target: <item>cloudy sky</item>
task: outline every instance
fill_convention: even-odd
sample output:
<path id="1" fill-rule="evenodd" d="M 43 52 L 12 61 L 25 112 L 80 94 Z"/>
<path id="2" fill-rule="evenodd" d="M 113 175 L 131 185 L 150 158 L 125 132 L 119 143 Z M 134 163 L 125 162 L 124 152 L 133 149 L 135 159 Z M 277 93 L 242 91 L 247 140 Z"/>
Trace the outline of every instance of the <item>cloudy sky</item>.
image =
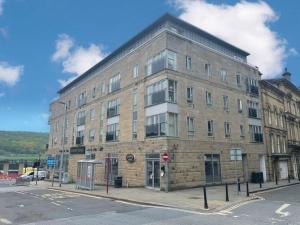
<path id="1" fill-rule="evenodd" d="M 0 130 L 15 130 L 48 131 L 47 121 L 49 104 L 57 95 L 57 90 L 81 74 L 166 12 L 170 13 L 211 33 L 251 53 L 248 59 L 251 64 L 258 66 L 263 73 L 265 78 L 279 77 L 283 69 L 286 66 L 292 74 L 293 82 L 300 87 L 300 30 L 296 28 L 300 18 L 300 2 L 295 0 L 281 1 L 193 0 L 132 0 L 128 1 L 120 0 L 99 1 L 92 0 L 0 0 Z"/>

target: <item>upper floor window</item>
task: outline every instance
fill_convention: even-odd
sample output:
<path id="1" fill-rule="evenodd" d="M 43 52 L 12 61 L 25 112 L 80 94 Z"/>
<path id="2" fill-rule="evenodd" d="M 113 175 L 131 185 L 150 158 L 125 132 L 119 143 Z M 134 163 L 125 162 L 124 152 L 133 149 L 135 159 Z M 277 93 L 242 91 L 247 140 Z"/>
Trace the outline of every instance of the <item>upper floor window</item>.
<path id="1" fill-rule="evenodd" d="M 246 101 L 248 102 L 248 114 L 249 118 L 260 118 L 259 107 L 259 103 L 251 100 Z"/>
<path id="2" fill-rule="evenodd" d="M 101 82 L 100 87 L 100 92 L 101 96 L 105 95 L 105 83 L 103 82 Z"/>
<path id="3" fill-rule="evenodd" d="M 96 116 L 96 112 L 95 108 L 92 108 L 90 111 L 90 119 L 93 120 L 94 120 Z"/>
<path id="4" fill-rule="evenodd" d="M 272 125 L 272 118 L 271 109 L 268 109 L 268 119 L 269 125 Z"/>
<path id="5" fill-rule="evenodd" d="M 187 101 L 188 103 L 192 103 L 193 101 L 193 87 L 187 87 Z"/>
<path id="6" fill-rule="evenodd" d="M 79 113 L 78 111 L 77 118 L 77 126 L 84 125 L 85 123 L 85 111 L 80 111 Z"/>
<path id="7" fill-rule="evenodd" d="M 195 131 L 194 118 L 192 117 L 187 117 L 187 121 L 188 133 L 189 136 L 194 136 Z"/>
<path id="8" fill-rule="evenodd" d="M 67 109 L 70 109 L 71 107 L 71 100 L 68 100 L 67 105 Z"/>
<path id="9" fill-rule="evenodd" d="M 214 135 L 214 121 L 213 120 L 209 120 L 207 124 L 208 125 L 207 129 L 208 127 L 208 136 L 211 137 Z"/>
<path id="10" fill-rule="evenodd" d="M 244 126 L 241 124 L 240 127 L 240 136 L 243 137 L 245 136 Z"/>
<path id="11" fill-rule="evenodd" d="M 229 97 L 227 96 L 223 96 L 223 101 L 224 109 L 225 111 L 229 111 Z"/>
<path id="12" fill-rule="evenodd" d="M 95 139 L 95 129 L 91 129 L 90 131 L 89 129 L 89 142 L 93 142 Z"/>
<path id="13" fill-rule="evenodd" d="M 241 86 L 241 76 L 242 75 L 238 74 L 236 76 L 236 82 L 237 86 Z"/>
<path id="14" fill-rule="evenodd" d="M 138 65 L 134 65 L 133 70 L 133 78 L 137 78 L 139 74 L 139 69 Z"/>
<path id="15" fill-rule="evenodd" d="M 117 124 L 113 124 L 107 125 L 106 141 L 108 142 L 111 141 L 118 141 L 119 139 L 119 123 L 115 123 Z"/>
<path id="16" fill-rule="evenodd" d="M 192 58 L 190 56 L 186 56 L 186 69 L 189 71 L 193 70 L 192 69 Z"/>
<path id="17" fill-rule="evenodd" d="M 220 70 L 220 75 L 221 79 L 223 82 L 227 81 L 227 71 L 223 69 Z"/>
<path id="18" fill-rule="evenodd" d="M 176 70 L 177 65 L 176 58 L 176 53 L 166 49 L 162 51 L 148 60 L 147 62 L 146 69 L 146 75 L 148 76 L 152 74 L 156 73 L 164 69 L 169 69 Z"/>
<path id="19" fill-rule="evenodd" d="M 93 87 L 92 92 L 92 98 L 95 98 L 96 96 L 96 87 Z"/>
<path id="20" fill-rule="evenodd" d="M 205 66 L 204 70 L 205 68 L 205 75 L 208 77 L 206 78 L 211 78 L 211 65 L 209 64 L 205 64 L 204 68 Z"/>
<path id="21" fill-rule="evenodd" d="M 169 80 L 165 79 L 167 80 L 162 80 L 151 85 L 147 87 L 146 94 L 147 92 L 146 99 L 146 106 L 154 105 L 159 104 L 166 102 L 176 103 L 176 102 L 177 82 L 173 80 Z"/>
<path id="22" fill-rule="evenodd" d="M 263 138 L 262 127 L 260 126 L 253 125 L 249 125 L 250 139 L 251 142 L 259 143 L 263 143 Z"/>
<path id="23" fill-rule="evenodd" d="M 110 77 L 109 84 L 109 93 L 110 93 L 119 89 L 120 89 L 120 73 L 118 73 L 118 74 L 114 76 L 111 79 Z"/>
<path id="24" fill-rule="evenodd" d="M 258 96 L 256 95 L 259 95 L 258 81 L 256 79 L 252 78 L 248 78 L 247 81 L 247 90 L 250 94 Z"/>
<path id="25" fill-rule="evenodd" d="M 231 136 L 231 132 L 230 123 L 228 122 L 224 122 L 225 137 L 230 137 Z"/>
<path id="26" fill-rule="evenodd" d="M 163 113 L 156 115 L 150 116 L 146 118 L 146 125 L 145 129 L 146 133 L 146 137 L 165 136 L 176 136 L 178 135 L 177 126 L 178 121 L 177 120 L 177 114 L 173 113 Z"/>
<path id="27" fill-rule="evenodd" d="M 206 101 L 207 105 L 212 105 L 213 101 L 212 100 L 212 93 L 208 91 L 206 91 Z"/>
<path id="28" fill-rule="evenodd" d="M 120 101 L 120 99 L 118 98 L 115 99 L 108 102 L 107 117 L 108 118 L 109 118 L 119 115 Z"/>
<path id="29" fill-rule="evenodd" d="M 241 113 L 243 112 L 243 103 L 241 99 L 238 99 L 238 112 Z"/>
<path id="30" fill-rule="evenodd" d="M 80 107 L 86 104 L 86 98 L 87 100 L 86 96 L 86 92 L 85 91 L 81 93 L 78 98 L 78 106 Z"/>

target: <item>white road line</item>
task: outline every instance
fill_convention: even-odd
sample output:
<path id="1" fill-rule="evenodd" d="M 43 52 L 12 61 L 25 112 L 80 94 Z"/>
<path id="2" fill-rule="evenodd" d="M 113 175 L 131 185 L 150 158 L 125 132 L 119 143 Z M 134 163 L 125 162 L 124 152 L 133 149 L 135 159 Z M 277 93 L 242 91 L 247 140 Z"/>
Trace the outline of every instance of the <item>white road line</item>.
<path id="1" fill-rule="evenodd" d="M 0 223 L 7 224 L 12 224 L 12 222 L 4 218 L 0 218 Z"/>
<path id="2" fill-rule="evenodd" d="M 54 202 L 50 202 L 53 204 L 59 206 L 61 206 L 61 204 Z"/>
<path id="3" fill-rule="evenodd" d="M 290 204 L 284 204 L 274 212 L 279 215 L 281 216 L 279 217 L 285 217 L 289 215 L 291 214 L 288 212 L 282 212 L 282 210 L 283 210 L 290 206 Z"/>

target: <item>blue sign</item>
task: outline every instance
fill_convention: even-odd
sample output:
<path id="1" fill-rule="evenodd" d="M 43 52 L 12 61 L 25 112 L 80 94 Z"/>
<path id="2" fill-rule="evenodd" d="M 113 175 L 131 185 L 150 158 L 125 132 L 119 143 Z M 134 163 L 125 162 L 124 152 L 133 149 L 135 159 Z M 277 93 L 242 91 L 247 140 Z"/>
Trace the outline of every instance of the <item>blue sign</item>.
<path id="1" fill-rule="evenodd" d="M 56 160 L 54 159 L 48 159 L 47 161 L 47 165 L 50 166 L 54 166 L 56 164 Z"/>

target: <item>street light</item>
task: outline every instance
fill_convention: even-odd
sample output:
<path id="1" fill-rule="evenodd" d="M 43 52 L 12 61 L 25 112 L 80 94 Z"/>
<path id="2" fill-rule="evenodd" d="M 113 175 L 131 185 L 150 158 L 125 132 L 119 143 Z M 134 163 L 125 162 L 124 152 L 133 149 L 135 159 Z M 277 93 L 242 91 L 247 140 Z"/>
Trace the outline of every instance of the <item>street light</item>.
<path id="1" fill-rule="evenodd" d="M 56 103 L 58 103 L 64 105 L 64 115 L 63 132 L 63 138 L 61 154 L 60 159 L 59 176 L 59 187 L 61 187 L 62 181 L 63 164 L 63 156 L 64 152 L 65 136 L 65 132 L 66 120 L 66 116 L 67 106 L 65 102 L 60 101 Z"/>

